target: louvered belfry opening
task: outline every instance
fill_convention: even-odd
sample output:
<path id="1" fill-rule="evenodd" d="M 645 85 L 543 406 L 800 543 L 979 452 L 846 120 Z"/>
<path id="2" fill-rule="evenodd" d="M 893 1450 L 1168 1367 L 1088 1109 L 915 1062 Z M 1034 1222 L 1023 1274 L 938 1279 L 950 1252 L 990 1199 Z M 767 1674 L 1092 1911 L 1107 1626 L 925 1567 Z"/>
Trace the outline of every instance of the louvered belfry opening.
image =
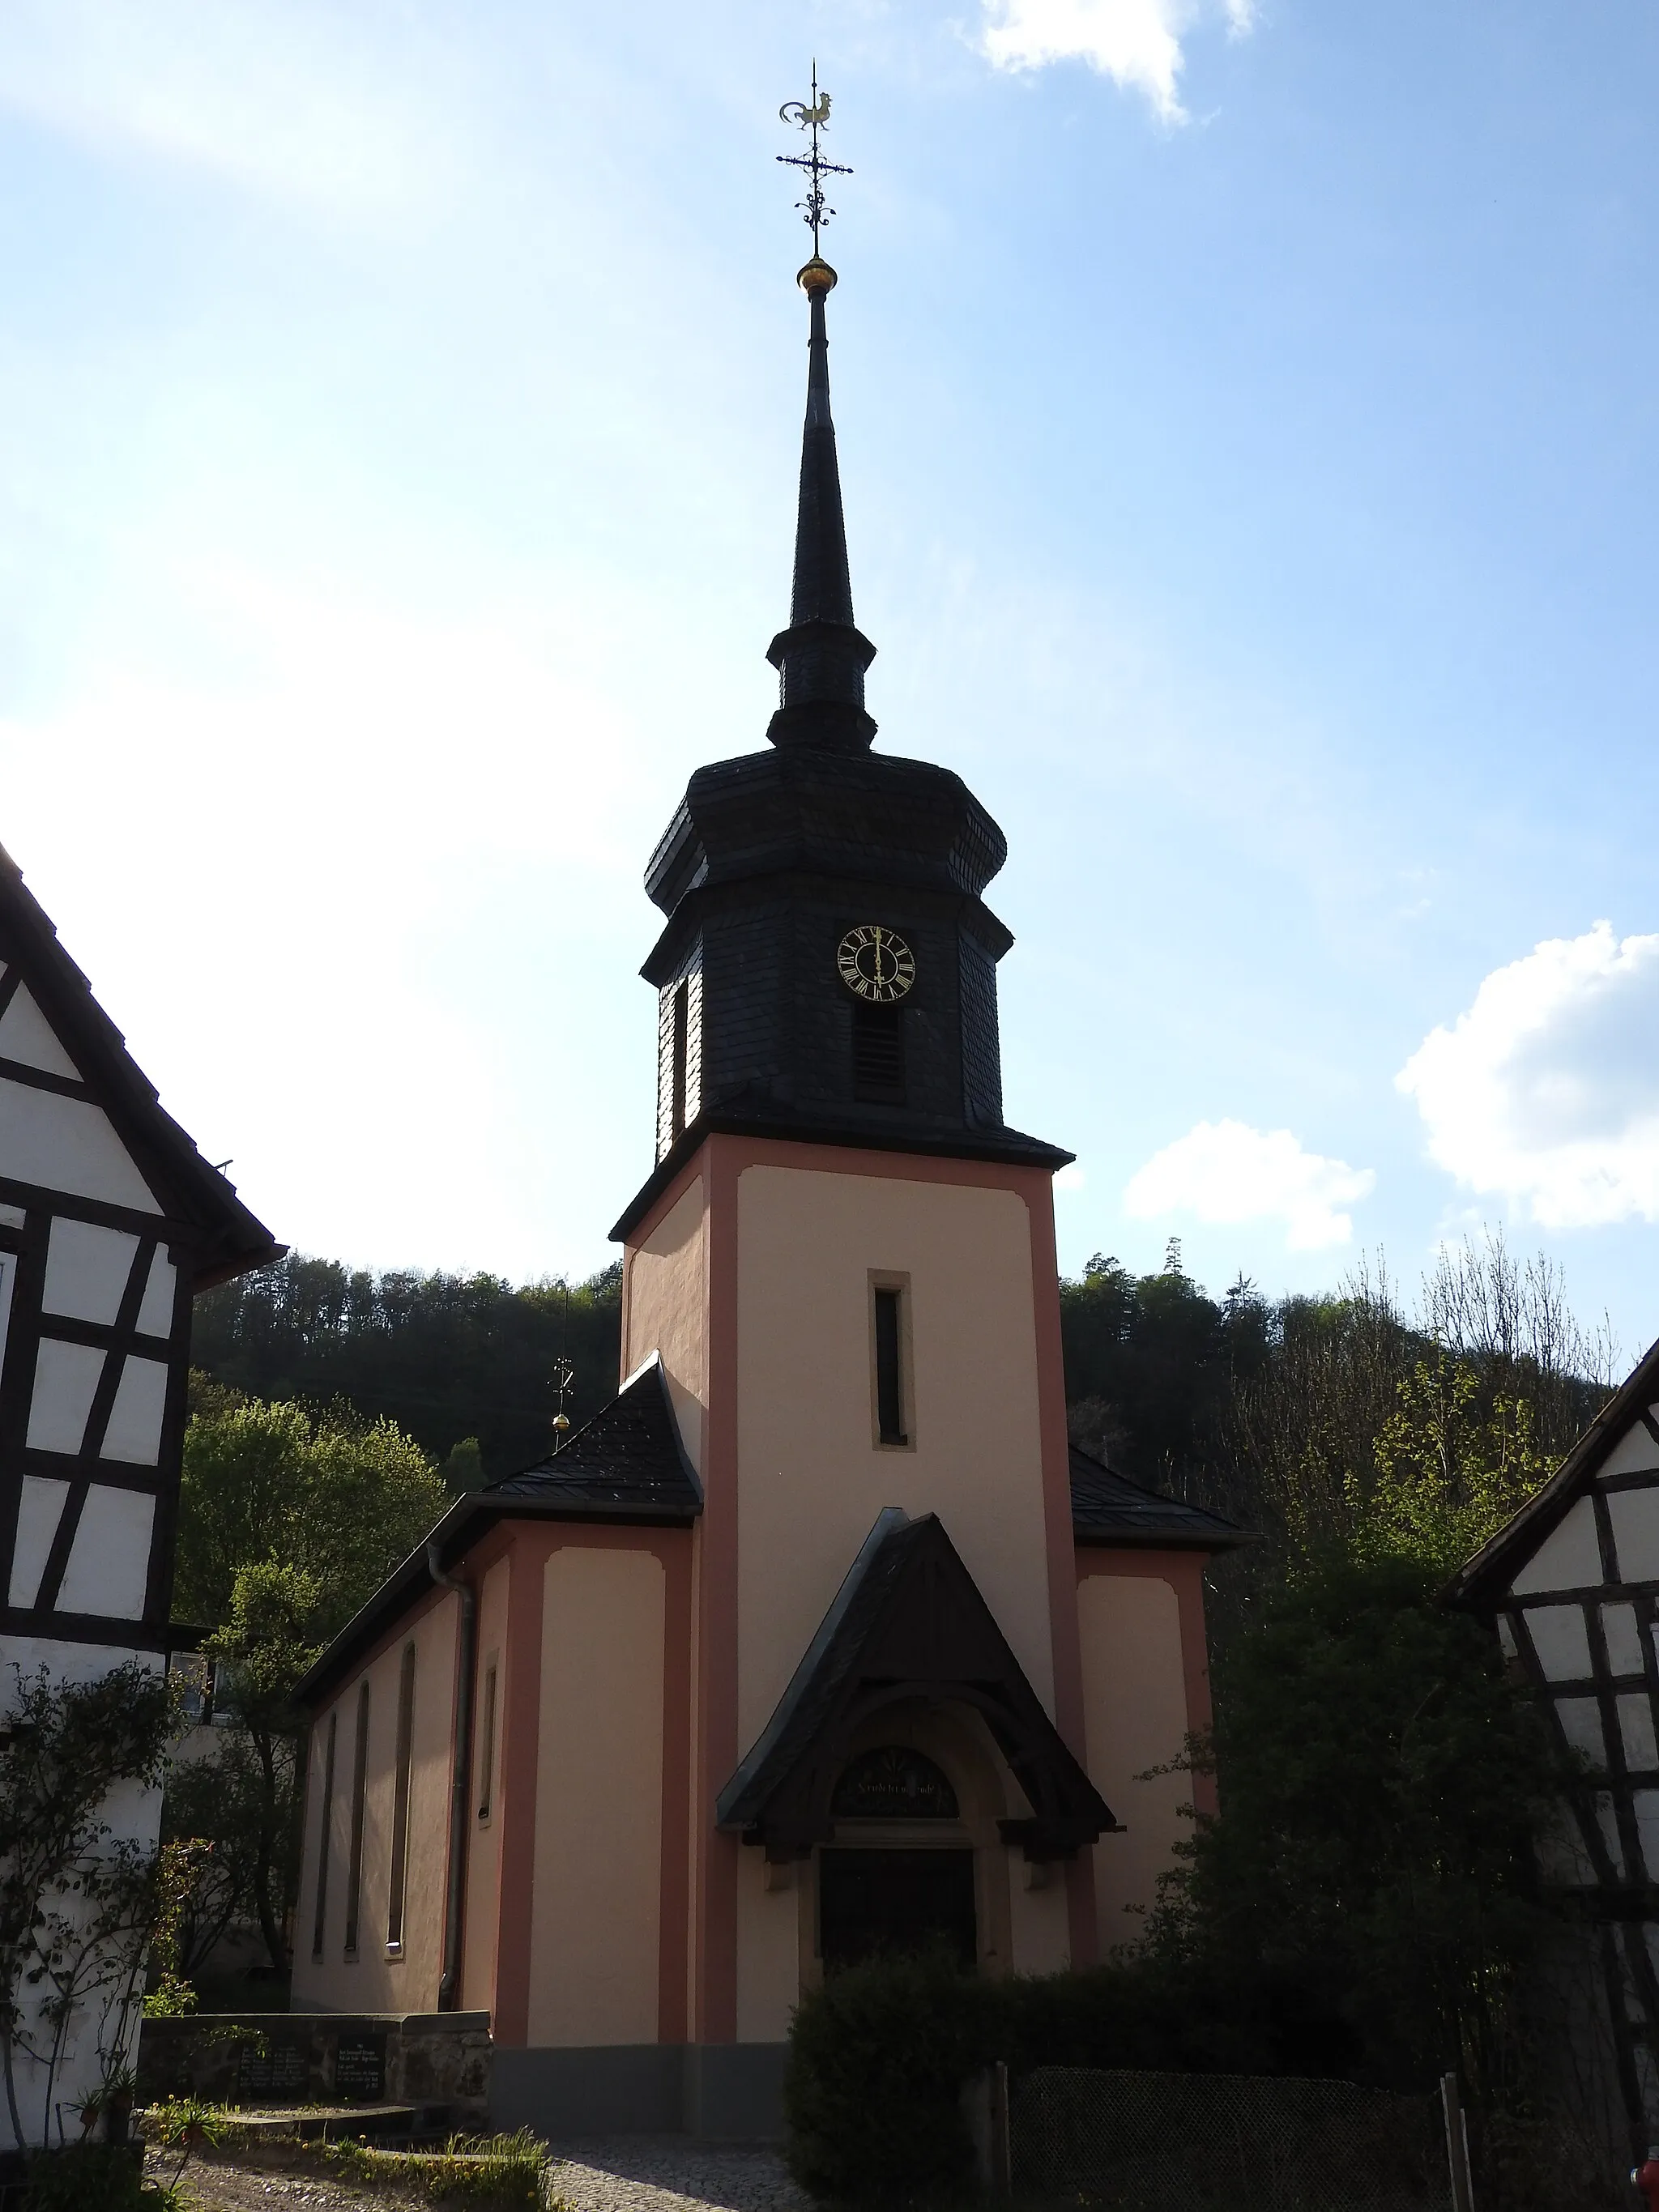
<path id="1" fill-rule="evenodd" d="M 853 1070 L 854 1098 L 862 1103 L 903 1104 L 906 1095 L 903 1043 L 903 1008 L 898 1005 L 873 1005 L 855 1001 L 853 1009 Z"/>

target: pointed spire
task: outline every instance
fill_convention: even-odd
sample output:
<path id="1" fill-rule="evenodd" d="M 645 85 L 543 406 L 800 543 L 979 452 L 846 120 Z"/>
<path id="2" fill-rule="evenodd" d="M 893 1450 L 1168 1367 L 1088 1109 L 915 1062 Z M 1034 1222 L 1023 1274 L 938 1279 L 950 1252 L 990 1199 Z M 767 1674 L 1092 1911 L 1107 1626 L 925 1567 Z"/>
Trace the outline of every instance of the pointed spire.
<path id="1" fill-rule="evenodd" d="M 810 300 L 809 380 L 803 446 L 790 627 L 773 639 L 767 654 L 781 677 L 781 704 L 768 729 L 775 744 L 848 753 L 867 750 L 878 726 L 864 709 L 864 674 L 876 650 L 854 625 L 834 426 L 830 410 L 825 298 L 836 282 L 836 271 L 815 254 L 797 279 Z"/>

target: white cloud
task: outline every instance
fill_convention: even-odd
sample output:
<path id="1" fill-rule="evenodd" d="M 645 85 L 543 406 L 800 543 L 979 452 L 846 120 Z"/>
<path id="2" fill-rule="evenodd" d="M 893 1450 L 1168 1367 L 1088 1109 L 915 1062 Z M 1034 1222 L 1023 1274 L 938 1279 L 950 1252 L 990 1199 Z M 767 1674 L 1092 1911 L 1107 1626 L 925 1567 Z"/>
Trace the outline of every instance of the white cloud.
<path id="1" fill-rule="evenodd" d="M 1659 934 L 1615 938 L 1610 924 L 1601 921 L 1582 937 L 1540 942 L 1529 955 L 1485 977 L 1471 1006 L 1451 1026 L 1433 1029 L 1396 1078 L 1397 1088 L 1417 1100 L 1434 1161 L 1476 1193 L 1503 1195 L 1534 1222 L 1550 1229 L 1590 1225 L 1636 1217 L 1659 1220 Z"/>
<path id="2" fill-rule="evenodd" d="M 440 60 L 428 29 L 393 0 L 343 9 L 310 0 L 11 0 L 0 51 L 0 103 L 87 141 L 124 146 L 207 167 L 247 186 L 362 213 L 441 198 L 452 178 L 453 117 L 431 85 L 453 77 L 453 56 Z"/>
<path id="3" fill-rule="evenodd" d="M 1121 86 L 1141 92 L 1164 122 L 1185 121 L 1178 82 L 1185 60 L 1182 35 L 1206 17 L 1222 16 L 1232 37 L 1245 36 L 1255 25 L 1255 0 L 985 0 L 988 20 L 982 35 L 982 49 L 996 67 L 1030 70 L 1064 60 L 1082 60 Z"/>
<path id="4" fill-rule="evenodd" d="M 1287 1130 L 1263 1132 L 1231 1119 L 1197 1124 L 1188 1133 L 1155 1154 L 1133 1175 L 1125 1190 L 1124 1208 L 1133 1218 L 1145 1219 L 1184 1212 L 1206 1223 L 1232 1224 L 1273 1218 L 1284 1221 L 1289 1249 L 1316 1250 L 1346 1243 L 1352 1237 L 1352 1218 L 1342 1208 L 1367 1196 L 1375 1186 L 1375 1174 L 1310 1152 Z"/>

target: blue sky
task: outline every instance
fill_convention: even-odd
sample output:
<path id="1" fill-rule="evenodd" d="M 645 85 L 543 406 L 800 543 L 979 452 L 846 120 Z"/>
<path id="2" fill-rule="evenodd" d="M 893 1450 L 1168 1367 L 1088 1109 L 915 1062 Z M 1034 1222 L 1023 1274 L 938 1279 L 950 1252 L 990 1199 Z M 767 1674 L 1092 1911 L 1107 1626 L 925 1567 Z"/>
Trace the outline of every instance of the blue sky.
<path id="1" fill-rule="evenodd" d="M 1638 1350 L 1659 1331 L 1659 899 L 1655 886 L 1657 17 L 1625 5 L 1315 8 L 1304 0 L 836 0 L 598 10 L 475 0 L 9 0 L 0 35 L 0 832 L 169 1104 L 284 1239 L 366 1263 L 488 1267 L 519 1279 L 604 1263 L 608 1225 L 649 1166 L 653 1008 L 636 971 L 654 933 L 640 871 L 692 767 L 761 744 L 774 682 L 762 654 L 785 611 L 805 357 L 801 230 L 777 107 L 818 72 L 835 98 L 832 363 L 859 617 L 880 649 L 869 690 L 882 745 L 959 769 L 1007 830 L 1012 859 L 992 897 L 1018 939 L 1001 971 L 1009 1116 L 1079 1153 L 1060 1202 L 1062 1264 L 1103 1249 L 1151 1267 L 1174 1233 L 1201 1280 L 1319 1288 L 1378 1246 L 1407 1285 L 1442 1239 L 1494 1227 L 1562 1263 L 1574 1304 Z"/>

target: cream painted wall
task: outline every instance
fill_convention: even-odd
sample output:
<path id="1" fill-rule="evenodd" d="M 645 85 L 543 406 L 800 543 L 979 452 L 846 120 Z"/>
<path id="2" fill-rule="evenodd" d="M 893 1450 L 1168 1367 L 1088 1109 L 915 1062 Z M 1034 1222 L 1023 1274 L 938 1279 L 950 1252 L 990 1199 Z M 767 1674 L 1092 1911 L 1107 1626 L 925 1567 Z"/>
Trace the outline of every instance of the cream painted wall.
<path id="1" fill-rule="evenodd" d="M 745 1751 L 757 1737 L 878 1511 L 886 1505 L 939 1514 L 1038 1693 L 1052 1710 L 1053 1671 L 1040 1457 L 1038 1384 L 1029 1212 L 1012 1191 L 757 1165 L 742 1171 L 738 1196 L 738 1568 L 739 1740 Z M 915 1449 L 881 1449 L 872 1442 L 870 1270 L 908 1274 Z"/>
<path id="2" fill-rule="evenodd" d="M 1191 1830 L 1178 1809 L 1191 1800 L 1191 1779 L 1182 1773 L 1139 1782 L 1133 1778 L 1181 1755 L 1188 1728 L 1177 1592 L 1162 1577 L 1102 1574 L 1085 1576 L 1078 1587 L 1088 1771 L 1126 1833 L 1104 1836 L 1094 1847 L 1097 1917 L 1101 1950 L 1138 1940 L 1142 1924 L 1136 1912 L 1155 1904 L 1158 1876 L 1170 1864 L 1173 1844 Z"/>
<path id="3" fill-rule="evenodd" d="M 572 1545 L 550 1557 L 544 1576 L 540 1739 L 536 1813 L 528 2040 L 531 2047 L 649 2043 L 657 2038 L 659 2009 L 665 1617 L 665 1584 L 661 1562 L 647 1552 Z"/>
<path id="4" fill-rule="evenodd" d="M 651 1235 L 629 1255 L 625 1334 L 621 1361 L 624 1377 L 656 1351 L 662 1358 L 685 1450 L 699 1474 L 703 1467 L 703 1421 L 708 1401 L 708 1370 L 705 1188 L 700 1176 L 692 1182 Z"/>
<path id="5" fill-rule="evenodd" d="M 1058 1972 L 1071 1966 L 1070 1920 L 1064 1865 L 1056 1864 L 1042 1869 L 1029 1869 L 1021 1851 L 1008 1847 L 1004 1852 L 1009 1884 L 1013 1972 L 1025 1976 Z M 1034 1875 L 1037 1887 L 1028 1887 L 1028 1880 Z"/>
<path id="6" fill-rule="evenodd" d="M 462 1952 L 461 2009 L 493 2009 L 495 1998 L 501 1823 L 500 1750 L 507 1687 L 506 1647 L 509 1562 L 502 1558 L 488 1569 L 480 1584 L 477 1620 L 478 1676 L 476 1687 L 474 1753 L 468 1806 L 468 1851 Z M 495 1754 L 490 1820 L 481 1822 L 477 1817 L 483 1773 L 484 1683 L 490 1663 L 496 1667 Z"/>
<path id="7" fill-rule="evenodd" d="M 331 1707 L 318 1713 L 311 1733 L 305 1843 L 298 1910 L 293 2002 L 324 2010 L 416 2010 L 434 2008 L 441 1963 L 458 1601 L 447 1595 L 368 1667 L 370 1705 L 357 1957 L 343 1957 L 359 1673 L 349 1678 Z M 388 1959 L 386 1947 L 399 1671 L 405 1644 L 412 1639 L 416 1650 L 410 1763 L 409 1843 L 402 1957 Z M 322 1771 L 330 1710 L 338 1712 L 325 1942 L 320 1962 L 311 1956 L 321 1818 Z"/>
<path id="8" fill-rule="evenodd" d="M 815 1879 L 812 1861 L 771 1870 L 776 1887 L 768 1888 L 768 1871 L 763 1850 L 748 1847 L 738 1858 L 737 2002 L 737 2039 L 740 2042 L 781 2041 L 787 2036 L 793 2008 L 799 2002 L 801 1971 L 803 1892 Z M 805 1909 L 811 1913 L 810 1894 Z"/>

